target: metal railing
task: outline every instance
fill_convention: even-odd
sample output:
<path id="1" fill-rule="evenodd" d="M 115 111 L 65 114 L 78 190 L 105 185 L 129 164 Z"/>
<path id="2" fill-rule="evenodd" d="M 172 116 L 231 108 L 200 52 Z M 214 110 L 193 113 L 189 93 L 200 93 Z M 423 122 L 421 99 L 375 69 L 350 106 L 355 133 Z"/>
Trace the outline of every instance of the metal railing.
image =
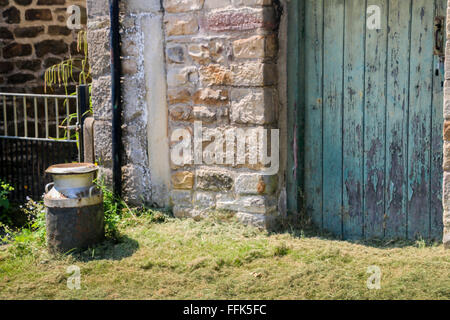
<path id="1" fill-rule="evenodd" d="M 61 139 L 61 134 L 60 130 L 64 129 L 66 133 L 62 140 L 74 141 L 71 134 L 73 130 L 77 130 L 80 122 L 80 115 L 76 110 L 79 104 L 78 99 L 78 95 L 61 95 L 39 94 L 7 93 L 0 92 L 0 101 L 3 110 L 2 133 L 0 133 L 0 137 L 15 137 L 41 139 Z M 71 126 L 69 122 L 70 116 L 75 113 L 77 114 L 77 124 Z M 32 121 L 34 124 L 34 133 L 30 133 L 29 128 L 29 115 L 33 116 Z M 49 120 L 49 110 L 52 106 L 54 113 L 53 115 L 54 121 Z M 44 120 L 44 134 L 40 134 L 40 130 L 41 120 Z M 51 136 L 50 123 L 54 126 L 54 137 Z M 23 120 L 23 128 L 19 129 L 20 120 L 19 113 Z M 65 113 L 65 118 L 62 118 L 66 125 L 61 125 L 61 115 Z M 74 107 L 71 108 L 71 101 L 75 101 L 75 112 L 72 112 Z M 30 102 L 33 110 L 32 114 L 28 111 L 29 107 Z M 12 120 L 13 122 L 13 130 L 8 129 Z M 61 114 L 61 107 L 65 109 Z"/>
<path id="2" fill-rule="evenodd" d="M 51 180 L 45 174 L 45 169 L 54 164 L 83 161 L 83 131 L 84 119 L 88 116 L 89 104 L 89 91 L 87 86 L 78 86 L 76 95 L 28 94 L 20 93 L 0 93 L 0 105 L 2 109 L 0 115 L 0 179 L 9 183 L 15 188 L 10 197 L 12 201 L 23 203 L 28 196 L 35 200 L 39 200 L 44 192 L 44 186 Z"/>

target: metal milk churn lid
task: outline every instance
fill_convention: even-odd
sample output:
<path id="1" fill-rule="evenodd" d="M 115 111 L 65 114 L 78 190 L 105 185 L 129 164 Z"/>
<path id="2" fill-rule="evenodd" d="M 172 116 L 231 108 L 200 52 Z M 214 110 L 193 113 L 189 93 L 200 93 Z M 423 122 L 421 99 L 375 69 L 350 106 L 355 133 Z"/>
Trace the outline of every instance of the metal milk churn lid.
<path id="1" fill-rule="evenodd" d="M 83 163 L 75 163 L 71 164 L 61 164 L 52 166 L 47 169 L 45 173 L 52 174 L 54 182 L 47 185 L 44 200 L 44 204 L 46 208 L 47 236 L 48 247 L 51 252 L 59 252 L 64 253 L 74 249 L 84 249 L 97 243 L 103 240 L 104 236 L 104 225 L 103 196 L 101 192 L 94 184 L 94 180 L 98 171 L 98 167 L 93 164 Z"/>

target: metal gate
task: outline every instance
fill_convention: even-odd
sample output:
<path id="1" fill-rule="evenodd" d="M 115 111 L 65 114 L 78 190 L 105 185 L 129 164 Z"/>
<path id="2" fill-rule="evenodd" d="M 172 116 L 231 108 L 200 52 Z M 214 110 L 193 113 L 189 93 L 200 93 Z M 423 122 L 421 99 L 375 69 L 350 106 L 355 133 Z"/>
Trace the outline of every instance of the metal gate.
<path id="1" fill-rule="evenodd" d="M 45 171 L 49 166 L 60 163 L 66 163 L 82 161 L 82 150 L 81 137 L 83 121 L 89 108 L 87 86 L 79 86 L 75 95 L 53 95 L 10 93 L 0 93 L 0 104 L 2 108 L 0 127 L 0 179 L 14 187 L 10 200 L 16 202 L 23 203 L 28 197 L 34 200 L 40 200 L 44 192 L 45 185 L 51 180 L 45 175 Z"/>
<path id="2" fill-rule="evenodd" d="M 296 138 L 304 143 L 301 153 L 304 171 L 299 183 L 304 196 L 305 207 L 316 225 L 345 239 L 380 238 L 415 238 L 440 239 L 442 235 L 442 167 L 443 83 L 444 79 L 443 56 L 445 33 L 446 0 L 303 0 L 299 21 L 304 23 L 303 31 L 299 31 L 299 58 L 305 67 L 299 73 L 299 97 L 298 112 L 302 113 L 301 134 Z"/>

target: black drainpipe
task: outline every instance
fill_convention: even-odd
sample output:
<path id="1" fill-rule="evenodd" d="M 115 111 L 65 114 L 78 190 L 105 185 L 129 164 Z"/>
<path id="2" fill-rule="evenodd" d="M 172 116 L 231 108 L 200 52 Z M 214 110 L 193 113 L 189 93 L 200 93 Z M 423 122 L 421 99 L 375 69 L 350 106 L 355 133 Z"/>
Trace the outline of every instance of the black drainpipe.
<path id="1" fill-rule="evenodd" d="M 120 26 L 119 21 L 119 0 L 109 0 L 110 12 L 110 37 L 111 59 L 111 66 L 112 86 L 111 90 L 112 98 L 112 147 L 113 169 L 113 191 L 116 196 L 120 197 L 122 192 L 121 163 L 121 113 L 122 109 L 121 102 L 121 75 L 120 42 L 120 35 L 119 30 Z"/>

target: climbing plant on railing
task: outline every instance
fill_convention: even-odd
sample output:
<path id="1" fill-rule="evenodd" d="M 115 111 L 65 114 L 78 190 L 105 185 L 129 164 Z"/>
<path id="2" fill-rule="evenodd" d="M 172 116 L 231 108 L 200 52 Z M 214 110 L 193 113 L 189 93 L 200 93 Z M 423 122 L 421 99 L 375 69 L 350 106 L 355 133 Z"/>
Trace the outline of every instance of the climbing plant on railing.
<path id="1" fill-rule="evenodd" d="M 46 69 L 44 77 L 45 79 L 45 93 L 49 89 L 54 89 L 54 86 L 63 87 L 66 95 L 76 95 L 78 92 L 69 92 L 69 87 L 75 84 L 82 85 L 89 85 L 89 94 L 91 90 L 91 71 L 88 59 L 88 51 L 87 32 L 84 30 L 80 30 L 77 35 L 77 52 L 81 53 L 83 57 L 77 58 L 72 57 Z M 71 113 L 61 123 L 59 127 L 65 130 L 64 136 L 60 140 L 74 139 L 78 141 L 78 137 L 79 133 L 75 130 L 71 131 L 69 128 L 77 121 L 78 117 L 77 113 Z M 65 107 L 69 103 L 69 99 L 65 99 L 63 105 Z M 90 100 L 90 110 L 86 113 L 92 113 L 92 103 Z M 69 136 L 69 132 L 75 132 Z"/>
<path id="2" fill-rule="evenodd" d="M 46 69 L 44 77 L 45 79 L 45 90 L 47 93 L 47 88 L 52 89 L 56 84 L 59 87 L 64 87 L 66 96 L 69 94 L 68 89 L 70 85 L 77 84 L 89 84 L 91 81 L 91 71 L 88 60 L 88 52 L 87 33 L 83 30 L 79 30 L 77 37 L 77 51 L 83 55 L 79 58 L 70 57 L 70 58 L 52 66 Z"/>

